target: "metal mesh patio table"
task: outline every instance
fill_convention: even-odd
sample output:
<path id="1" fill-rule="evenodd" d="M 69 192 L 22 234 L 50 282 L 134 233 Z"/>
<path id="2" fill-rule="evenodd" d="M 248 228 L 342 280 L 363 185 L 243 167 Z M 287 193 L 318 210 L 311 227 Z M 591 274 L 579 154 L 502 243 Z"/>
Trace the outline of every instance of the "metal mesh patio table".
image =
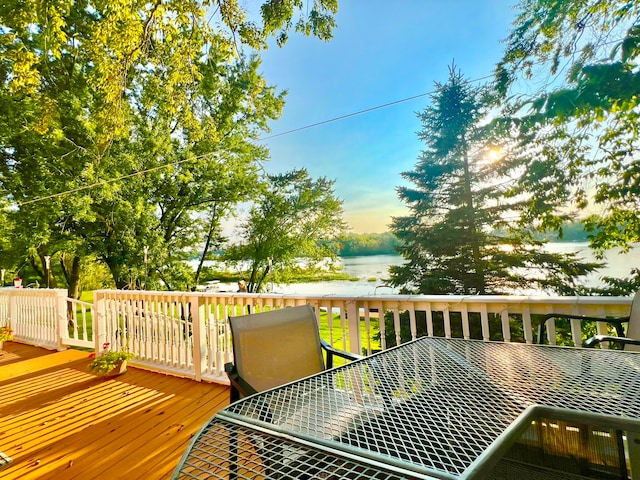
<path id="1" fill-rule="evenodd" d="M 220 412 L 195 440 L 176 473 L 176 478 L 440 478 L 448 479 L 606 478 L 640 478 L 640 357 L 638 353 L 426 337 L 369 357 L 245 399 Z"/>

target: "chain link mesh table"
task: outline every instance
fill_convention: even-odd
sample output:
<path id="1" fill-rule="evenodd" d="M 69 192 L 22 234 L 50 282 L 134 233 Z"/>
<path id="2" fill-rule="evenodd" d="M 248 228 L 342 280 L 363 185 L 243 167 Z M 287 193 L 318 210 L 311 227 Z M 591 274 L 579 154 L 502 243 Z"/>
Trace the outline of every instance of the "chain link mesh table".
<path id="1" fill-rule="evenodd" d="M 245 399 L 220 412 L 195 439 L 176 472 L 174 478 L 438 478 L 443 479 L 640 478 L 640 353 L 426 337 L 358 361 Z"/>

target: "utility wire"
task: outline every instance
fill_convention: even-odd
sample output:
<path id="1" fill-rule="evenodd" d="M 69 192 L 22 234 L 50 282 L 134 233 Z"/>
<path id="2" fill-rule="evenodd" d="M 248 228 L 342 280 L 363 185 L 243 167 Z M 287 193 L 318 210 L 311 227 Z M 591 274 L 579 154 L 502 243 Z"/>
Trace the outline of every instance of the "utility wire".
<path id="1" fill-rule="evenodd" d="M 99 186 L 103 186 L 123 180 L 155 171 L 178 165 L 203 158 L 213 154 L 209 153 L 194 158 L 190 158 L 142 170 L 139 170 L 133 173 L 110 179 L 97 182 L 61 192 L 41 197 L 36 198 L 22 202 L 16 202 L 17 206 L 22 206 L 31 204 L 46 200 L 55 198 L 69 194 L 79 192 Z"/>
<path id="2" fill-rule="evenodd" d="M 345 119 L 388 107 L 437 93 L 437 89 L 431 91 L 383 104 L 347 114 L 322 121 L 293 129 L 258 139 L 259 141 L 263 141 L 297 132 L 331 123 Z M 487 75 L 485 76 L 463 82 L 463 84 L 469 84 L 492 78 L 494 75 Z"/>
<path id="3" fill-rule="evenodd" d="M 16 206 L 23 206 L 91 189 L 96 187 L 110 184 L 163 169 L 201 159 L 213 153 L 209 153 L 193 158 L 185 159 L 138 171 L 129 174 L 114 178 L 97 182 L 61 192 L 44 196 L 21 202 L 16 202 Z M 437 93 L 437 89 L 430 91 L 372 107 L 336 117 L 293 129 L 258 139 L 259 142 L 313 128 L 388 107 L 420 98 Z M 493 74 L 485 76 L 463 82 L 469 84 L 492 78 Z"/>
<path id="4" fill-rule="evenodd" d="M 16 202 L 16 206 L 23 206 L 66 195 L 117 182 L 129 178 L 178 165 L 203 158 L 214 153 L 214 152 L 192 158 L 181 160 L 139 171 L 111 179 L 99 181 L 94 183 L 58 193 L 36 198 L 23 202 Z M 324 125 L 389 107 L 437 93 L 438 88 L 430 91 L 361 110 L 289 130 L 279 133 L 260 138 L 256 142 L 260 142 Z M 470 84 L 493 78 L 493 74 L 487 75 L 463 82 L 465 84 Z M 613 41 L 604 42 L 603 45 L 613 44 L 621 40 L 611 40 Z M 533 65 L 540 65 L 547 62 L 541 60 Z"/>

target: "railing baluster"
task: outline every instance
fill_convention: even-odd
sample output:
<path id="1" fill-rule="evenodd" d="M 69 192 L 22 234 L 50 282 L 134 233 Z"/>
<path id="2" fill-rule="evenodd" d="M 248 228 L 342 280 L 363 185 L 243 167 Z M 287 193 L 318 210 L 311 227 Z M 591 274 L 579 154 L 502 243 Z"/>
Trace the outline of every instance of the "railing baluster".
<path id="1" fill-rule="evenodd" d="M 102 291 L 94 292 L 94 305 L 66 298 L 66 290 L 1 289 L 0 294 L 0 324 L 9 323 L 14 331 L 16 340 L 54 348 L 85 344 L 101 349 L 104 342 L 110 342 L 113 348 L 125 347 L 129 337 L 129 345 L 136 355 L 132 362 L 209 380 L 224 379 L 223 364 L 233 358 L 227 319 L 228 315 L 246 314 L 309 303 L 318 311 L 326 309 L 329 340 L 344 348 L 346 342 L 354 353 L 370 352 L 379 347 L 372 335 L 379 330 L 381 348 L 388 348 L 386 333 L 398 343 L 417 338 L 421 334 L 434 335 L 478 337 L 478 326 L 471 318 L 480 317 L 481 339 L 496 338 L 512 342 L 510 321 L 519 322 L 526 342 L 533 342 L 532 316 L 555 312 L 603 316 L 627 316 L 631 299 L 624 297 L 559 297 L 395 295 L 362 297 L 285 295 L 279 294 Z M 556 343 L 556 331 L 553 322 L 548 322 L 549 343 Z M 571 334 L 578 345 L 582 342 L 579 325 L 573 325 Z M 410 336 L 405 338 L 401 334 L 401 327 L 410 331 Z M 342 332 L 339 339 L 333 335 L 333 326 Z M 385 325 L 385 310 L 390 312 L 391 320 Z M 360 328 L 366 329 L 367 337 L 360 338 Z M 93 322 L 93 332 L 89 332 L 89 314 Z M 340 326 L 334 324 L 334 313 L 340 321 Z M 604 326 L 599 325 L 598 333 L 605 333 Z"/>

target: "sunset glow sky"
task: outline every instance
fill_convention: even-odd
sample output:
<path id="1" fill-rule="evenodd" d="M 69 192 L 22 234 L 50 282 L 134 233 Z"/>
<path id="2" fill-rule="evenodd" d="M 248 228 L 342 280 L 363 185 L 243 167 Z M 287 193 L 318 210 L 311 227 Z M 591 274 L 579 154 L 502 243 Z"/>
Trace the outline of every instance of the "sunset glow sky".
<path id="1" fill-rule="evenodd" d="M 321 176 L 336 180 L 335 191 L 344 202 L 345 218 L 355 233 L 370 233 L 386 231 L 393 215 L 402 215 L 407 213 L 394 190 L 402 181 L 399 172 L 412 170 L 422 147 L 415 134 L 421 127 L 415 113 L 428 105 L 429 99 L 426 95 L 401 103 L 293 133 L 280 134 L 309 125 L 434 91 L 434 81 L 445 82 L 453 60 L 469 80 L 490 76 L 502 52 L 503 44 L 515 15 L 511 0 L 400 0 L 393 2 L 378 0 L 342 0 L 337 18 L 338 26 L 330 43 L 293 34 L 283 49 L 274 45 L 264 53 L 262 70 L 269 83 L 289 91 L 282 119 L 271 123 L 272 131 L 263 142 L 271 150 L 271 159 L 265 167 L 271 174 L 305 166 L 314 178 Z"/>

